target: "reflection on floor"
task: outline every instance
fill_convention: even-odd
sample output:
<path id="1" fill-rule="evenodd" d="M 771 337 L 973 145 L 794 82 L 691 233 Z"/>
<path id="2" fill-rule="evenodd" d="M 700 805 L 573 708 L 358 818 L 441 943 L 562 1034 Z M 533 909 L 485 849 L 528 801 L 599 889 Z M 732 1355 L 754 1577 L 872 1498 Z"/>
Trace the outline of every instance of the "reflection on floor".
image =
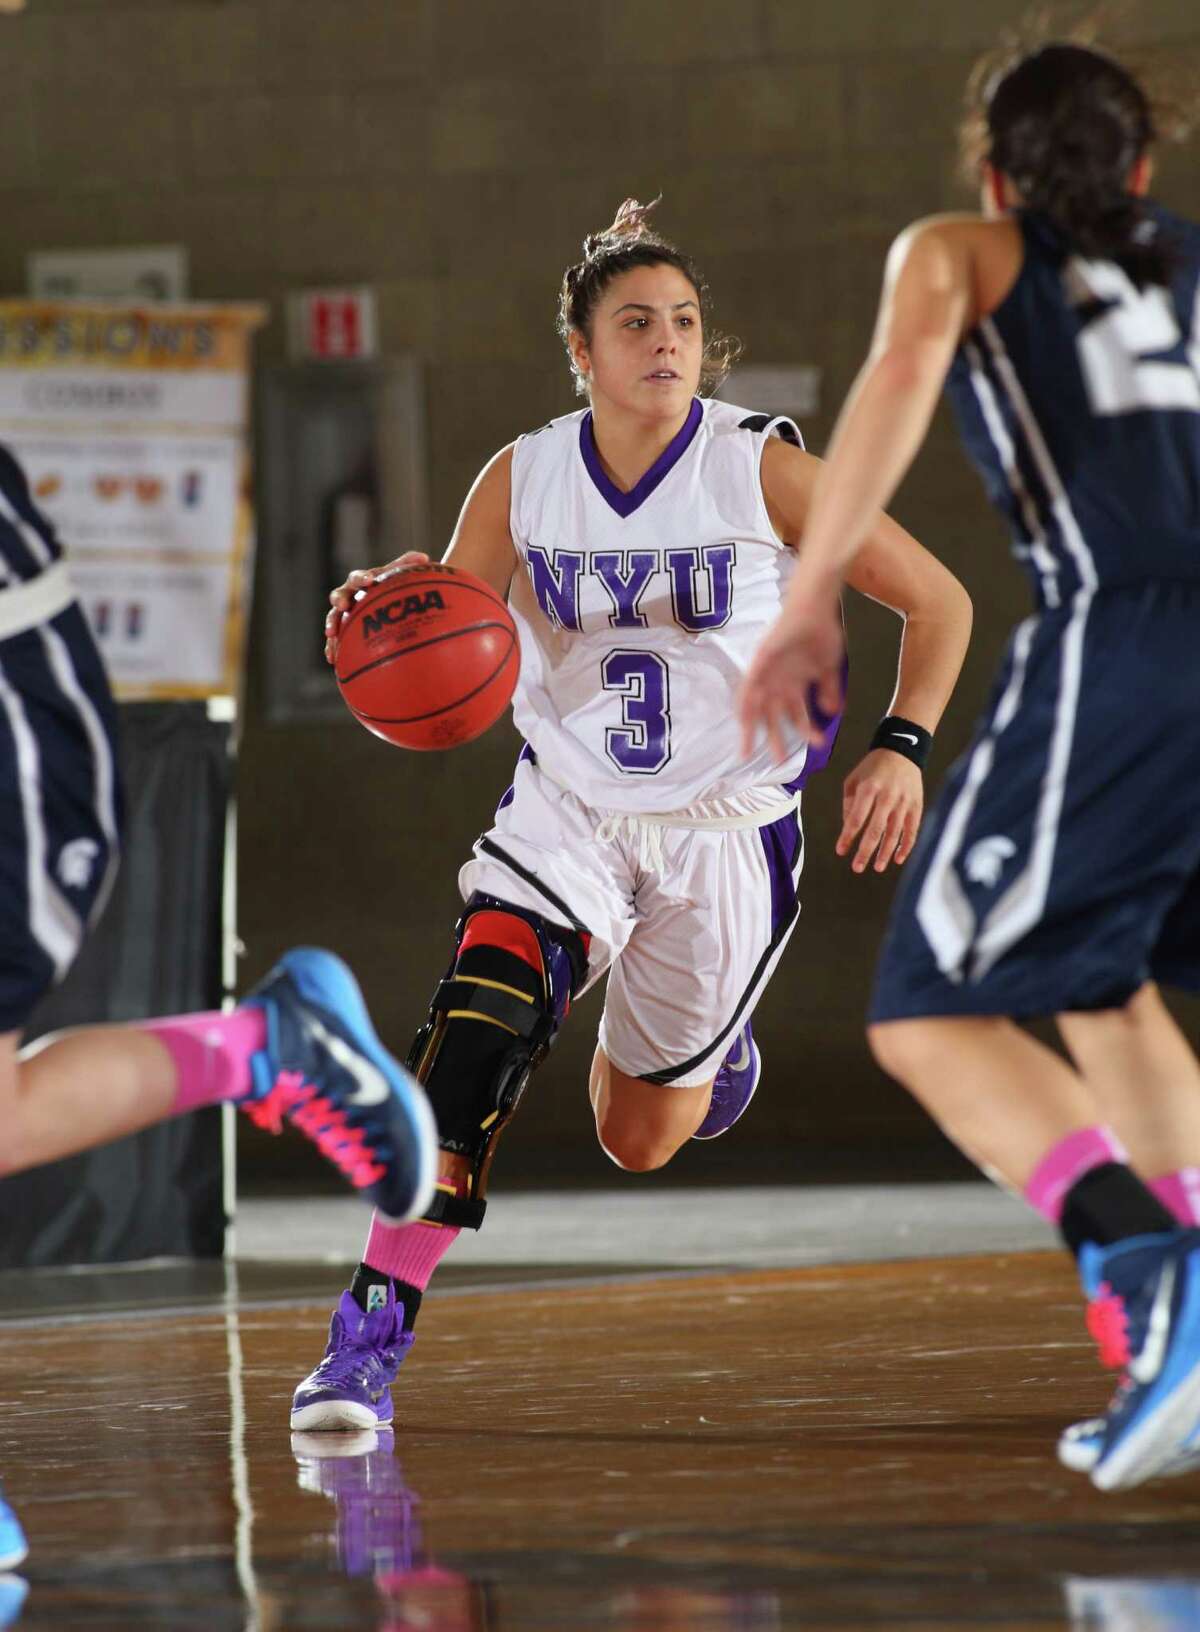
<path id="1" fill-rule="evenodd" d="M 533 1632 L 581 1627 L 620 1632 L 761 1632 L 782 1627 L 1061 1627 L 1118 1632 L 1200 1627 L 1200 1480 L 1180 1479 L 1106 1497 L 1053 1461 L 1057 1428 L 1101 1404 L 1106 1390 L 1084 1331 L 1071 1269 L 1057 1253 L 1027 1253 L 801 1269 L 620 1277 L 430 1297 L 398 1391 L 396 1433 L 290 1437 L 286 1420 L 291 1387 L 319 1353 L 336 1273 L 311 1269 L 231 1271 L 216 1284 L 179 1267 L 112 1275 L 90 1311 L 77 1290 L 89 1277 L 26 1276 L 24 1308 L 3 1321 L 9 1380 L 0 1463 L 31 1542 L 22 1628 L 366 1629 L 382 1632 Z"/>

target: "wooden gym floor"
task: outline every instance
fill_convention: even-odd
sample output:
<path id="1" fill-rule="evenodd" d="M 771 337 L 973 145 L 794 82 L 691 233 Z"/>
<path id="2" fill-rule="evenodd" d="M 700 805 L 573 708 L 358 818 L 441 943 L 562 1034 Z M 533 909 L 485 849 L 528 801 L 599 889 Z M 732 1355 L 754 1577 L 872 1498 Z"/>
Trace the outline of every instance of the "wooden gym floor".
<path id="1" fill-rule="evenodd" d="M 777 1628 L 1081 1628 L 1128 1632 L 1200 1627 L 1200 1476 L 1106 1497 L 1054 1461 L 1059 1427 L 1103 1404 L 1107 1387 L 1083 1330 L 1074 1274 L 1060 1253 L 1026 1253 L 794 1269 L 598 1278 L 429 1295 L 399 1389 L 396 1433 L 288 1436 L 290 1388 L 319 1356 L 331 1301 L 345 1277 L 338 1266 L 178 1267 L 99 1276 L 0 1276 L 6 1379 L 0 1469 L 32 1544 L 22 1628 L 356 1629 L 384 1632 L 537 1632 L 580 1627 L 625 1632 L 772 1632 Z"/>

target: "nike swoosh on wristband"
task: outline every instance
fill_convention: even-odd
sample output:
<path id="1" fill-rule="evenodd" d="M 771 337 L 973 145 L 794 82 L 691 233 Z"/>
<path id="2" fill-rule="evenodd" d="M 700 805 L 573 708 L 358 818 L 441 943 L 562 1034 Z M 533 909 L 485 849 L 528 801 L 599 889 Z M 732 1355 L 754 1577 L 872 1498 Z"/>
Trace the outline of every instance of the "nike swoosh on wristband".
<path id="1" fill-rule="evenodd" d="M 300 1019 L 307 1035 L 326 1049 L 329 1054 L 358 1084 L 357 1091 L 349 1097 L 349 1103 L 358 1106 L 368 1106 L 384 1103 L 391 1095 L 391 1086 L 383 1072 L 370 1061 L 327 1028 L 321 1021 L 308 1014 L 303 1014 Z"/>
<path id="2" fill-rule="evenodd" d="M 918 737 L 909 733 L 897 732 L 893 732 L 892 735 L 900 740 L 905 740 L 910 742 L 915 746 L 918 742 Z"/>
<path id="3" fill-rule="evenodd" d="M 1151 1313 L 1146 1338 L 1138 1356 L 1129 1363 L 1129 1372 L 1135 1382 L 1144 1385 L 1153 1381 L 1161 1370 L 1165 1358 L 1169 1334 L 1171 1305 L 1177 1266 L 1172 1262 L 1163 1269 Z"/>

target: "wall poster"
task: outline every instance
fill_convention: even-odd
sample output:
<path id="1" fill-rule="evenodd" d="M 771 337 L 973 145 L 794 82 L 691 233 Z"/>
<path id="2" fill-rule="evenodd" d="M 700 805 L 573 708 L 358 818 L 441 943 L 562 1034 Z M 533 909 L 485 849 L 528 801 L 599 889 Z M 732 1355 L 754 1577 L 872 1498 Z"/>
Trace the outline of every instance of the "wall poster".
<path id="1" fill-rule="evenodd" d="M 0 301 L 0 440 L 10 446 L 25 468 L 38 503 L 60 534 L 80 599 L 105 658 L 116 695 L 124 702 L 237 695 L 245 640 L 253 538 L 248 444 L 249 368 L 253 333 L 267 315 L 259 306 Z"/>

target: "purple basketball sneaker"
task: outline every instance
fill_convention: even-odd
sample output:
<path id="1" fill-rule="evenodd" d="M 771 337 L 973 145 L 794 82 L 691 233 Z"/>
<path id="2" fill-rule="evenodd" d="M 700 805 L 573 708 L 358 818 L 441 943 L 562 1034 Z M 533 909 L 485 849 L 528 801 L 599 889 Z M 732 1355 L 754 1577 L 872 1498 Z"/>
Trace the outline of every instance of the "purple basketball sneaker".
<path id="1" fill-rule="evenodd" d="M 364 1313 L 349 1290 L 343 1293 L 332 1316 L 328 1346 L 320 1364 L 295 1390 L 290 1420 L 291 1430 L 300 1432 L 357 1430 L 390 1424 L 394 1415 L 390 1387 L 415 1338 L 402 1330 L 403 1306 L 396 1303 L 394 1286 L 389 1284 L 379 1306 Z M 381 1297 L 384 1288 L 374 1287 L 371 1294 Z"/>
<path id="2" fill-rule="evenodd" d="M 761 1056 L 751 1034 L 751 1022 L 747 1020 L 724 1059 L 714 1079 L 709 1109 L 693 1136 L 697 1139 L 711 1139 L 727 1131 L 745 1112 L 757 1088 L 761 1073 Z"/>

